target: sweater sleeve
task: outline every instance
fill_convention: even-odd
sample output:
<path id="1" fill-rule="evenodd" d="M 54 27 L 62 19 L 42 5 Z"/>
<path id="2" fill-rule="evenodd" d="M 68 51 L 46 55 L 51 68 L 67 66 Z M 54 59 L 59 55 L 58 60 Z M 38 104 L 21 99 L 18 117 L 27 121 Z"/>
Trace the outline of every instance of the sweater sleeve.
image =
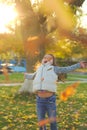
<path id="1" fill-rule="evenodd" d="M 67 73 L 75 70 L 81 67 L 80 64 L 81 63 L 76 63 L 78 64 L 70 65 L 72 66 L 62 67 L 54 66 L 54 72 L 57 74 L 63 73 Z"/>
<path id="2" fill-rule="evenodd" d="M 36 74 L 36 72 L 32 73 L 25 73 L 25 78 L 31 80 L 33 80 Z"/>

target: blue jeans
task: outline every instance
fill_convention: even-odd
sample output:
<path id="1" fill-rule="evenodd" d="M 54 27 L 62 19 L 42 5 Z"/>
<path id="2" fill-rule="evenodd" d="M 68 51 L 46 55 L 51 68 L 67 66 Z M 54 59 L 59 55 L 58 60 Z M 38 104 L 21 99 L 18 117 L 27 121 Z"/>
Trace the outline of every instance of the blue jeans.
<path id="1" fill-rule="evenodd" d="M 37 96 L 36 98 L 37 104 L 36 102 L 37 106 L 37 111 L 38 121 L 44 120 L 45 118 L 46 112 L 47 114 L 49 119 L 53 118 L 53 119 L 56 119 L 56 96 L 54 94 L 53 96 L 46 98 L 42 98 Z M 54 120 L 54 121 L 50 123 L 50 129 L 53 130 L 58 130 L 57 127 L 57 125 L 56 120 Z M 42 126 L 41 125 L 40 130 L 46 130 L 46 126 Z"/>

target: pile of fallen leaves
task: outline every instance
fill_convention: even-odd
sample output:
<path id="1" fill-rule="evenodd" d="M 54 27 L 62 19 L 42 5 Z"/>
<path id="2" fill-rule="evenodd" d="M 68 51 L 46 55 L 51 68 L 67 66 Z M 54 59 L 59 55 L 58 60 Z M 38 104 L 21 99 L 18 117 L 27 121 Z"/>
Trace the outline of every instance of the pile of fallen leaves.
<path id="1" fill-rule="evenodd" d="M 36 113 L 36 99 L 35 95 L 23 94 L 19 94 L 17 93 L 20 87 L 20 86 L 11 87 L 9 86 L 7 87 L 3 86 L 1 87 L 0 88 L 0 130 L 27 130 L 29 129 L 34 130 L 38 130 L 38 125 Z M 75 94 L 71 96 L 65 101 L 61 101 L 58 95 L 60 95 L 62 91 L 66 89 L 69 84 L 59 84 L 57 95 L 57 121 L 59 128 L 59 130 L 84 130 L 87 128 L 87 124 L 86 120 L 87 116 L 87 96 L 86 90 L 87 92 L 87 86 L 84 82 L 83 84 L 80 84 Z M 47 126 L 49 130 L 49 122 L 48 120 L 47 125 Z M 47 120 L 49 119 L 45 119 Z"/>

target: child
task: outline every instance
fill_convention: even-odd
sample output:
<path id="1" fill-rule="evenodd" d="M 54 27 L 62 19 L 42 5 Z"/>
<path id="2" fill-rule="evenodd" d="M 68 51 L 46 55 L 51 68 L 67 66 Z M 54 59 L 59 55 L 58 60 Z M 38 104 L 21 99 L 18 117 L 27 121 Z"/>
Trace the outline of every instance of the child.
<path id="1" fill-rule="evenodd" d="M 55 96 L 57 86 L 56 84 L 57 78 L 58 80 L 58 75 L 62 73 L 67 73 L 81 67 L 83 68 L 87 65 L 86 64 L 85 62 L 81 62 L 71 66 L 65 67 L 60 67 L 56 66 L 55 61 L 55 59 L 53 55 L 51 54 L 47 54 L 43 57 L 41 66 L 39 67 L 35 73 L 31 74 L 25 74 L 25 77 L 29 79 L 30 79 L 34 78 L 33 83 L 33 90 L 36 94 L 37 95 L 36 97 L 37 111 L 38 121 L 41 121 L 45 119 L 46 112 L 49 118 L 50 119 L 54 119 L 50 124 L 50 126 L 51 130 L 57 130 L 56 115 L 56 94 Z M 45 126 L 40 126 L 40 130 L 46 130 L 46 126 L 44 125 Z"/>

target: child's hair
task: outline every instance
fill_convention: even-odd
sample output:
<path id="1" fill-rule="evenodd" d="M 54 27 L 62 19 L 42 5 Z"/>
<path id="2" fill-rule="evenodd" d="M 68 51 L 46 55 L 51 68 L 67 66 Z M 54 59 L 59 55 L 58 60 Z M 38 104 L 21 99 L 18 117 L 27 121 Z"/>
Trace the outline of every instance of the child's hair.
<path id="1" fill-rule="evenodd" d="M 67 75 L 63 73 L 62 73 L 58 75 L 58 80 L 56 81 L 60 81 L 64 82 L 67 77 Z M 53 60 L 53 64 L 51 65 L 56 66 L 56 60 L 53 54 L 47 54 L 51 56 L 52 56 Z"/>
<path id="2" fill-rule="evenodd" d="M 53 54 L 47 54 L 50 55 L 53 59 L 53 64 L 51 65 L 56 66 L 56 62 L 55 58 Z"/>

